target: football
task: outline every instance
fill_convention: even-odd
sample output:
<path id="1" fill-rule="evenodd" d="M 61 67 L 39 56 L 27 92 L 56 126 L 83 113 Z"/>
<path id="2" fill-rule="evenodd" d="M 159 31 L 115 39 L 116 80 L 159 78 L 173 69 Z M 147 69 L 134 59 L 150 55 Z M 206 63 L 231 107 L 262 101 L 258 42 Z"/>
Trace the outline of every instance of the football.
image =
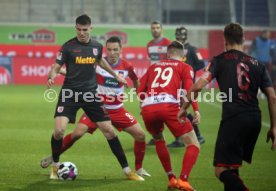
<path id="1" fill-rule="evenodd" d="M 64 162 L 60 164 L 57 174 L 58 174 L 59 179 L 64 180 L 73 180 L 77 177 L 78 173 L 78 169 L 77 169 L 76 165 L 71 162 Z"/>

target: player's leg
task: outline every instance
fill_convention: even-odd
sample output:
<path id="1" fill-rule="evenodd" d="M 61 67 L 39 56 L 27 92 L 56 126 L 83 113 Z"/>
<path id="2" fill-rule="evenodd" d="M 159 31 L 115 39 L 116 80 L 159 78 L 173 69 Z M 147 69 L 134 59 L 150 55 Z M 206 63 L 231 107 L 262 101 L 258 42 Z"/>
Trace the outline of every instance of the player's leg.
<path id="1" fill-rule="evenodd" d="M 86 115 L 85 112 L 81 117 L 74 131 L 68 134 L 64 137 L 62 142 L 62 146 L 60 150 L 60 155 L 65 151 L 71 147 L 75 142 L 87 132 L 88 132 L 91 134 L 97 129 L 96 124 L 91 121 Z M 47 168 L 53 162 L 53 158 L 52 155 L 46 157 L 41 160 L 41 167 L 43 168 Z"/>
<path id="2" fill-rule="evenodd" d="M 147 109 L 143 108 L 141 113 L 144 121 L 145 126 L 147 130 L 152 136 L 155 142 L 155 144 L 156 152 L 164 170 L 167 175 L 169 180 L 168 185 L 168 189 L 172 189 L 176 188 L 176 184 L 177 182 L 176 177 L 172 169 L 170 155 L 166 146 L 166 143 L 163 136 L 164 125 L 162 119 L 163 118 L 159 119 L 157 112 L 151 112 L 150 108 Z"/>
<path id="3" fill-rule="evenodd" d="M 238 170 L 239 166 L 241 166 L 243 160 L 244 160 L 250 163 L 252 159 L 252 156 L 257 139 L 260 131 L 261 125 L 261 118 L 259 112 L 251 112 L 242 114 L 236 116 L 231 118 L 231 120 L 225 120 L 221 122 L 216 143 L 214 158 L 215 173 L 217 178 L 221 181 L 224 185 L 225 190 L 247 191 L 248 189 L 239 175 Z"/>
<path id="4" fill-rule="evenodd" d="M 150 174 L 145 171 L 142 167 L 142 163 L 144 158 L 146 147 L 145 138 L 145 134 L 142 128 L 133 115 L 126 110 L 122 107 L 118 109 L 108 110 L 107 111 L 108 113 L 112 123 L 114 127 L 116 127 L 118 131 L 122 131 L 122 130 L 130 134 L 134 139 L 134 144 L 135 164 L 135 168 L 137 173 L 141 176 L 150 176 Z"/>
<path id="5" fill-rule="evenodd" d="M 51 138 L 51 145 L 52 153 L 53 163 L 50 175 L 50 179 L 58 179 L 57 174 L 57 172 L 59 164 L 59 160 L 60 152 L 62 145 L 63 136 L 67 125 L 69 121 L 70 120 L 66 117 L 62 116 L 57 116 L 55 119 L 55 127 L 54 132 Z"/>
<path id="6" fill-rule="evenodd" d="M 193 119 L 193 115 L 189 113 L 187 116 L 187 117 L 190 121 L 192 124 L 193 128 L 195 132 L 199 143 L 201 144 L 205 143 L 205 140 L 203 136 L 201 135 L 198 125 L 192 123 L 194 118 Z"/>
<path id="7" fill-rule="evenodd" d="M 179 189 L 182 189 L 190 191 L 190 190 L 194 190 L 192 186 L 190 185 L 188 181 L 190 173 L 193 167 L 197 160 L 199 153 L 200 149 L 200 145 L 197 140 L 197 138 L 194 131 L 192 126 L 189 120 L 188 121 L 187 119 L 185 124 L 180 124 L 176 118 L 179 109 L 177 105 L 174 106 L 176 107 L 171 107 L 168 115 L 163 114 L 163 118 L 165 119 L 167 127 L 168 127 L 171 132 L 175 137 L 179 137 L 180 141 L 186 145 L 186 149 L 183 157 L 182 164 L 182 169 L 179 177 L 178 184 Z"/>
<path id="8" fill-rule="evenodd" d="M 99 122 L 96 122 L 97 125 L 106 138 L 110 147 L 110 148 L 120 164 L 124 172 L 128 179 L 132 180 L 136 180 L 143 181 L 144 179 L 131 170 L 128 164 L 126 156 L 119 139 L 115 133 L 113 127 L 112 129 L 111 122 L 109 121 L 103 121 Z"/>
<path id="9" fill-rule="evenodd" d="M 240 191 L 249 191 L 249 190 L 244 184 L 239 175 L 239 171 L 238 167 L 215 167 L 215 174 L 218 179 L 222 182 L 224 183 L 224 191 L 233 191 L 231 190 Z"/>
<path id="10" fill-rule="evenodd" d="M 145 134 L 142 128 L 139 123 L 137 123 L 123 130 L 133 136 L 134 140 L 134 145 L 135 163 L 135 168 L 137 173 L 141 176 L 152 176 L 144 169 L 143 169 L 142 165 L 146 149 L 145 136 Z"/>
<path id="11" fill-rule="evenodd" d="M 110 148 L 120 164 L 124 172 L 128 179 L 135 180 L 144 180 L 144 179 L 135 173 L 131 171 L 131 170 L 128 164 L 126 156 L 119 139 L 118 138 L 112 126 L 107 113 L 102 110 L 103 106 L 102 102 L 100 102 L 94 101 L 92 105 L 88 105 L 83 107 L 84 110 L 88 117 L 97 124 L 98 127 L 106 138 L 110 147 Z"/>
<path id="12" fill-rule="evenodd" d="M 176 137 L 176 139 L 171 143 L 167 145 L 168 147 L 175 148 L 181 147 L 185 146 L 185 145 L 180 138 L 181 137 Z M 199 143 L 201 144 L 205 143 L 205 140 L 203 136 L 201 135 L 198 125 L 192 124 L 193 126 L 193 128 L 195 132 Z M 187 117 L 190 121 L 191 123 L 193 120 L 193 116 L 190 114 L 188 114 Z"/>
<path id="13" fill-rule="evenodd" d="M 62 94 L 60 94 L 58 103 L 56 107 L 55 115 L 55 127 L 54 132 L 51 139 L 51 145 L 53 161 L 50 177 L 50 179 L 57 179 L 57 172 L 59 164 L 59 159 L 62 146 L 63 138 L 66 127 L 68 123 L 75 123 L 76 114 L 79 108 L 80 108 L 79 103 L 76 103 L 74 99 L 67 99 L 64 101 L 62 97 Z"/>
<path id="14" fill-rule="evenodd" d="M 64 137 L 62 146 L 61 150 L 61 154 L 62 153 L 68 149 L 79 139 L 86 133 L 89 132 L 87 133 L 93 134 L 93 132 L 97 129 L 97 125 L 89 119 L 85 113 L 82 113 L 84 114 L 80 117 L 79 122 L 78 122 L 76 127 L 73 132 L 68 134 Z"/>
<path id="15" fill-rule="evenodd" d="M 195 133 L 193 129 L 192 131 L 191 131 L 180 136 L 180 140 L 186 145 L 186 149 L 182 162 L 182 168 L 180 176 L 178 182 L 179 187 L 184 189 L 187 190 L 194 190 L 194 188 L 190 185 L 188 181 L 190 173 L 191 173 L 192 169 L 196 162 L 200 151 L 200 144 L 199 144 Z"/>

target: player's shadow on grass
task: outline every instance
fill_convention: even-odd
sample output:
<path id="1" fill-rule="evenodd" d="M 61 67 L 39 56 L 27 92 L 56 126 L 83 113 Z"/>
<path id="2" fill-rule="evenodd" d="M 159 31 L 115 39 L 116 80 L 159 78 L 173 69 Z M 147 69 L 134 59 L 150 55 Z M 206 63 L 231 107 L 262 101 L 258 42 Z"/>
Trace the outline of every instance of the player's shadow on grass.
<path id="1" fill-rule="evenodd" d="M 30 184 L 25 187 L 21 188 L 10 188 L 9 191 L 48 191 L 69 190 L 79 190 L 83 188 L 87 188 L 87 189 L 92 191 L 105 190 L 106 187 L 110 187 L 110 190 L 112 190 L 112 187 L 116 187 L 116 184 L 120 184 L 126 180 L 119 178 L 106 179 L 102 178 L 104 179 L 78 179 L 74 181 L 70 181 L 52 180 L 44 180 L 35 182 Z"/>

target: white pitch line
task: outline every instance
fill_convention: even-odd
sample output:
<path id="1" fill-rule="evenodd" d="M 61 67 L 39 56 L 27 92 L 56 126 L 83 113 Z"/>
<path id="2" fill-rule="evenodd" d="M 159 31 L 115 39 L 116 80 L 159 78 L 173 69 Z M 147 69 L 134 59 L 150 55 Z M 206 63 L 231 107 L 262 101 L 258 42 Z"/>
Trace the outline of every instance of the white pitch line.
<path id="1" fill-rule="evenodd" d="M 202 102 L 216 108 L 221 109 L 222 107 L 220 104 L 207 102 Z M 262 126 L 269 128 L 270 126 L 270 124 L 268 122 L 262 121 Z"/>

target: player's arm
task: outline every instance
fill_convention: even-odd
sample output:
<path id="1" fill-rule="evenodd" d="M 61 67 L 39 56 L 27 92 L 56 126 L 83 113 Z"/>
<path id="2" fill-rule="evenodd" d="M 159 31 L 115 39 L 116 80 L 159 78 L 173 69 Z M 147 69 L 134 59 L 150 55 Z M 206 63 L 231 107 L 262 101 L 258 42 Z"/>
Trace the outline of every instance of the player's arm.
<path id="1" fill-rule="evenodd" d="M 99 63 L 99 66 L 105 70 L 109 73 L 114 77 L 115 77 L 115 79 L 119 82 L 127 85 L 127 81 L 122 77 L 116 74 L 112 69 L 108 63 L 105 59 L 106 58 L 102 58 Z"/>
<path id="2" fill-rule="evenodd" d="M 59 73 L 60 74 L 64 76 L 66 76 L 67 71 L 66 68 L 62 68 L 64 67 L 60 68 Z"/>
<path id="3" fill-rule="evenodd" d="M 187 110 L 190 104 L 194 102 L 192 101 L 195 100 L 197 98 L 198 94 L 202 89 L 204 87 L 208 84 L 211 78 L 208 76 L 212 75 L 208 71 L 204 73 L 198 81 L 190 87 L 186 97 L 184 98 L 184 102 L 181 107 L 177 117 L 180 123 L 184 123 L 186 121 L 182 119 L 184 118 L 182 117 L 186 116 L 187 112 Z"/>
<path id="4" fill-rule="evenodd" d="M 132 64 L 131 64 L 129 68 L 128 69 L 128 74 L 130 78 L 133 83 L 134 88 L 137 90 L 138 87 L 140 83 L 139 84 L 138 78 L 134 70 L 134 68 Z"/>
<path id="5" fill-rule="evenodd" d="M 136 90 L 139 86 L 139 81 L 137 80 L 132 80 L 134 88 L 136 88 Z"/>
<path id="6" fill-rule="evenodd" d="M 271 87 L 266 87 L 268 88 L 264 88 L 264 93 L 266 94 L 267 98 L 269 111 L 270 117 L 270 121 L 271 127 L 268 131 L 267 136 L 267 141 L 268 143 L 271 138 L 272 142 L 272 146 L 271 149 L 274 150 L 276 149 L 276 96 L 273 88 Z"/>
<path id="7" fill-rule="evenodd" d="M 147 90 L 148 74 L 148 73 L 147 71 L 141 79 L 140 78 L 140 83 L 137 89 L 136 89 L 138 97 L 140 102 L 145 99 L 145 94 Z"/>
<path id="8" fill-rule="evenodd" d="M 52 65 L 51 69 L 48 74 L 47 86 L 50 87 L 54 84 L 54 80 L 58 73 L 59 73 L 61 66 L 62 65 L 55 63 L 57 64 Z"/>

